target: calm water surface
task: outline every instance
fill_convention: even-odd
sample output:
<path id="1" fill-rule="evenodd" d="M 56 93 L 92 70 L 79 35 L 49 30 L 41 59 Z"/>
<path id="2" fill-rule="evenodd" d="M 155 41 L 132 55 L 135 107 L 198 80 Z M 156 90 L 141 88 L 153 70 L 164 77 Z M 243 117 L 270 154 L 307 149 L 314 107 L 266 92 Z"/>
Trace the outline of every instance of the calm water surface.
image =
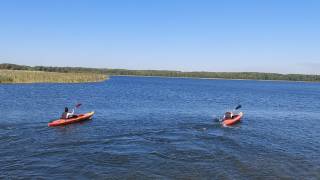
<path id="1" fill-rule="evenodd" d="M 311 83 L 213 80 L 166 78 L 117 77 L 112 77 L 109 81 L 101 83 L 75 84 L 42 84 L 0 85 L 0 165 L 0 178 L 44 178 L 48 179 L 67 178 L 104 178 L 125 179 L 129 178 L 152 179 L 184 178 L 189 179 L 254 179 L 259 178 L 320 179 L 320 84 Z M 46 126 L 49 121 L 59 117 L 65 106 L 73 107 L 78 101 L 83 104 L 76 112 L 97 111 L 92 121 L 62 127 L 50 128 Z M 216 120 L 225 110 L 231 109 L 241 103 L 245 114 L 243 122 L 231 128 L 222 127 Z"/>

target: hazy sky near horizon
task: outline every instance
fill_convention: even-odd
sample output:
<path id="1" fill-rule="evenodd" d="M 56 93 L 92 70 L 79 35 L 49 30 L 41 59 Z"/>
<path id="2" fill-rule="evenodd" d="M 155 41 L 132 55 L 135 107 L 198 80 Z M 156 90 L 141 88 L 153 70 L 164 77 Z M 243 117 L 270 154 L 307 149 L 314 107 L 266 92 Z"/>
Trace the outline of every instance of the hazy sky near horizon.
<path id="1" fill-rule="evenodd" d="M 67 1 L 61 0 L 48 1 L 42 0 L 0 0 L 0 63 L 12 63 L 28 65 L 69 66 L 77 66 L 107 68 L 147 69 L 160 69 L 190 71 L 252 71 L 267 72 L 320 74 L 320 0 L 226 0 L 222 1 L 214 0 L 72 0 Z"/>

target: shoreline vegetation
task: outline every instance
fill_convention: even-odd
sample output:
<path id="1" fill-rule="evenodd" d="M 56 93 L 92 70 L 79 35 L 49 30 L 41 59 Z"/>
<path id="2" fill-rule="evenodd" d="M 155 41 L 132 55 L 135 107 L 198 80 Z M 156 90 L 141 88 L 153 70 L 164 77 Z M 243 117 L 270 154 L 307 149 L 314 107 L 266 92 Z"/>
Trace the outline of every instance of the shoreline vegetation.
<path id="1" fill-rule="evenodd" d="M 84 73 L 71 73 L 53 72 L 35 71 L 27 70 L 8 70 L 0 69 L 0 83 L 77 83 L 94 82 L 98 82 L 106 80 L 107 76 L 102 74 Z"/>
<path id="2" fill-rule="evenodd" d="M 49 82 L 91 82 L 102 81 L 106 79 L 106 76 L 138 76 L 161 77 L 171 77 L 192 78 L 215 79 L 222 79 L 245 80 L 255 80 L 278 81 L 293 81 L 316 82 L 320 82 L 320 75 L 289 74 L 268 73 L 252 72 L 185 72 L 179 71 L 157 70 L 136 70 L 118 69 L 96 68 L 72 67 L 58 67 L 36 66 L 32 67 L 28 66 L 12 64 L 0 64 L 0 72 L 5 70 L 16 70 L 13 72 L 17 73 L 22 70 L 25 73 L 34 71 L 36 72 L 55 73 L 55 75 L 62 77 L 66 77 L 70 76 L 70 78 L 64 79 L 54 78 L 50 79 L 50 76 L 43 75 L 44 77 L 40 80 L 44 80 L 51 79 Z M 23 80 L 32 83 L 37 77 L 33 76 L 34 79 L 26 79 L 29 77 L 25 77 Z M 2 79 L 6 80 L 2 72 L 0 75 L 0 83 L 4 83 Z M 14 79 L 12 82 L 14 83 Z M 54 74 L 47 74 L 52 75 Z"/>

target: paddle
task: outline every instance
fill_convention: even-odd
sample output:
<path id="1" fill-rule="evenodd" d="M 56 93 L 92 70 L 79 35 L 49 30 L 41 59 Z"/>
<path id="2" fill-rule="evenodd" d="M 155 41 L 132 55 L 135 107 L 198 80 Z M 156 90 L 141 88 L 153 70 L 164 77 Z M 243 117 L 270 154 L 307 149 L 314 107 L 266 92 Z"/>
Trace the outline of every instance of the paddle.
<path id="1" fill-rule="evenodd" d="M 74 110 L 78 108 L 83 104 L 79 103 L 77 104 L 76 104 L 75 108 L 73 109 L 73 113 L 74 111 Z"/>
<path id="2" fill-rule="evenodd" d="M 233 110 L 237 110 L 241 108 L 243 106 L 239 105 Z"/>
<path id="3" fill-rule="evenodd" d="M 83 104 L 79 103 L 77 104 L 76 104 L 75 108 L 78 108 Z"/>
<path id="4" fill-rule="evenodd" d="M 71 116 L 75 117 L 78 115 L 74 115 L 75 111 L 75 109 L 79 108 L 79 107 L 83 104 L 79 103 L 75 105 L 75 108 L 73 108 L 72 113 L 73 115 Z"/>

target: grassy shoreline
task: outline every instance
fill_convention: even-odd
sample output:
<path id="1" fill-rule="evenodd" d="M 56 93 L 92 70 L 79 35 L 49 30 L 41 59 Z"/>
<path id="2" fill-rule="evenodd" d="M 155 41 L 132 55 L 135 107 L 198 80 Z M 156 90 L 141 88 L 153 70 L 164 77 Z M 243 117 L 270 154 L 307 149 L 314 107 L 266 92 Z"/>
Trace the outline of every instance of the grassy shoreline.
<path id="1" fill-rule="evenodd" d="M 105 80 L 108 79 L 107 75 L 91 73 L 71 73 L 51 72 L 37 71 L 15 70 L 0 70 L 0 83 L 12 84 L 13 83 L 77 83 L 96 82 L 100 82 Z"/>

